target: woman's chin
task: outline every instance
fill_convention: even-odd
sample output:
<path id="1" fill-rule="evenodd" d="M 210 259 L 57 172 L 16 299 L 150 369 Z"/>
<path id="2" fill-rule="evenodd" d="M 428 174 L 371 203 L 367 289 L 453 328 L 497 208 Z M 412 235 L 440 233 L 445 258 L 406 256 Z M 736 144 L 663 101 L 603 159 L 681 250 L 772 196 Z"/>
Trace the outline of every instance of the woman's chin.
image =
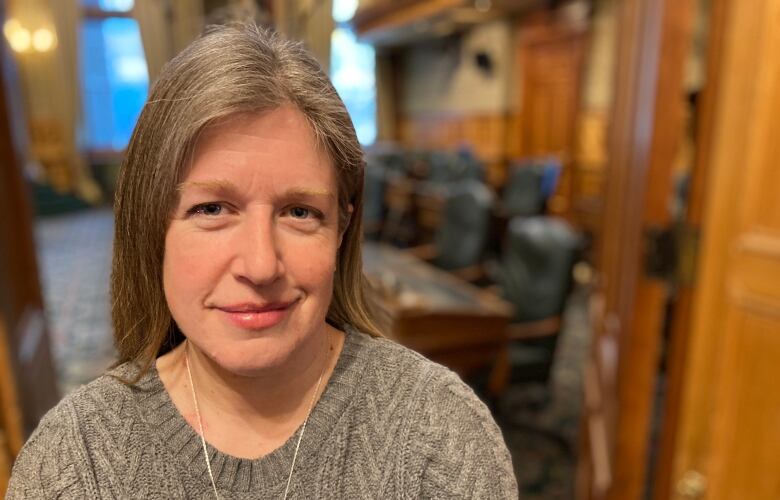
<path id="1" fill-rule="evenodd" d="M 256 377 L 271 373 L 287 364 L 291 355 L 291 349 L 285 349 L 280 346 L 248 346 L 239 344 L 235 346 L 229 346 L 221 345 L 218 350 L 212 351 L 207 355 L 211 362 L 220 370 L 239 377 Z"/>
<path id="2" fill-rule="evenodd" d="M 314 354 L 321 346 L 317 339 L 321 337 L 307 325 L 289 324 L 284 323 L 264 330 L 259 334 L 235 328 L 226 328 L 222 325 L 215 325 L 207 329 L 212 335 L 193 335 L 189 337 L 193 345 L 220 371 L 240 377 L 256 377 L 273 374 L 280 370 L 299 370 L 306 365 Z"/>

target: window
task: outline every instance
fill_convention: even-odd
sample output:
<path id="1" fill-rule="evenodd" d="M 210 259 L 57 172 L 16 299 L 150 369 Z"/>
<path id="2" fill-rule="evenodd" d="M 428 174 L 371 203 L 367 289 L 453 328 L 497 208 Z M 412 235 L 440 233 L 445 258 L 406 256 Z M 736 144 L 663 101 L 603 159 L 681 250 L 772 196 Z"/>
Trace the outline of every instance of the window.
<path id="1" fill-rule="evenodd" d="M 332 13 L 336 26 L 331 36 L 331 78 L 335 87 L 345 104 L 352 118 L 360 144 L 369 145 L 375 141 L 377 133 L 376 120 L 375 54 L 372 46 L 358 42 L 355 34 L 349 23 L 357 8 L 358 0 L 333 0 L 333 9 Z"/>
<path id="2" fill-rule="evenodd" d="M 81 0 L 84 14 L 80 29 L 80 68 L 83 122 L 83 138 L 86 148 L 91 151 L 121 151 L 126 147 L 148 92 L 148 73 L 138 23 L 129 14 L 133 6 L 133 0 Z"/>

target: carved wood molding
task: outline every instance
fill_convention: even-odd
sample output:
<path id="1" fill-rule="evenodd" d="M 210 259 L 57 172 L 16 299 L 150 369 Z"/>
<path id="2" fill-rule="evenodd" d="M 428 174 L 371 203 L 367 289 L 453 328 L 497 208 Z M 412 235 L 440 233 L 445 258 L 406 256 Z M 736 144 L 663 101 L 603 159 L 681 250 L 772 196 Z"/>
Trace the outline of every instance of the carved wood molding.
<path id="1" fill-rule="evenodd" d="M 379 1 L 368 7 L 358 10 L 353 20 L 357 32 L 361 35 L 366 35 L 374 31 L 385 31 L 418 21 L 424 20 L 452 8 L 464 5 L 465 0 L 427 0 L 423 1 L 405 0 Z"/>

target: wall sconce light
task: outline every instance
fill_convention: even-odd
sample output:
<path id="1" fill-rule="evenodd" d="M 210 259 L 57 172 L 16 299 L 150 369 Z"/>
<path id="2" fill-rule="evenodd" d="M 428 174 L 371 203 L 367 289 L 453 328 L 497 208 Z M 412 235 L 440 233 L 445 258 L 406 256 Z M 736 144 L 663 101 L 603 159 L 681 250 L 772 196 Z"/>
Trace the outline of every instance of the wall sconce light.
<path id="1" fill-rule="evenodd" d="M 4 24 L 3 31 L 11 47 L 15 52 L 19 53 L 28 51 L 31 45 L 31 35 L 29 31 L 21 25 L 18 20 L 11 18 Z"/>
<path id="2" fill-rule="evenodd" d="M 39 28 L 33 32 L 32 39 L 32 45 L 35 50 L 39 52 L 46 52 L 52 50 L 56 42 L 54 33 L 50 29 L 44 28 Z"/>
<path id="3" fill-rule="evenodd" d="M 21 24 L 18 20 L 12 18 L 7 20 L 3 27 L 3 32 L 13 51 L 19 53 L 38 52 L 43 53 L 52 50 L 56 45 L 56 35 L 51 29 L 45 28 L 39 28 L 32 32 Z"/>

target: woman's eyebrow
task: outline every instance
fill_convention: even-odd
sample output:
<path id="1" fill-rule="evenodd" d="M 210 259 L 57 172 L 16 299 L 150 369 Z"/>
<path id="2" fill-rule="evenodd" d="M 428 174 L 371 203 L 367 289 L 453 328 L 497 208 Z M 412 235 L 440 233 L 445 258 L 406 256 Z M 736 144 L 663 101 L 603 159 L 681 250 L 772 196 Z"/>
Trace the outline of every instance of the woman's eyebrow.
<path id="1" fill-rule="evenodd" d="M 311 188 L 305 188 L 293 188 L 286 191 L 286 195 L 292 197 L 315 197 L 336 198 L 335 194 L 331 191 L 327 189 Z"/>
<path id="2" fill-rule="evenodd" d="M 187 189 L 197 189 L 217 194 L 234 194 L 238 192 L 237 187 L 230 181 L 222 179 L 216 179 L 212 180 L 183 182 L 177 185 L 176 191 L 181 192 Z"/>
<path id="3" fill-rule="evenodd" d="M 194 189 L 224 196 L 237 195 L 240 191 L 235 184 L 228 180 L 222 179 L 212 179 L 214 180 L 194 181 L 183 182 L 177 185 L 176 189 L 179 193 L 189 189 Z M 330 190 L 323 188 L 295 187 L 285 191 L 283 196 L 291 198 L 327 198 L 336 200 L 336 195 Z"/>

